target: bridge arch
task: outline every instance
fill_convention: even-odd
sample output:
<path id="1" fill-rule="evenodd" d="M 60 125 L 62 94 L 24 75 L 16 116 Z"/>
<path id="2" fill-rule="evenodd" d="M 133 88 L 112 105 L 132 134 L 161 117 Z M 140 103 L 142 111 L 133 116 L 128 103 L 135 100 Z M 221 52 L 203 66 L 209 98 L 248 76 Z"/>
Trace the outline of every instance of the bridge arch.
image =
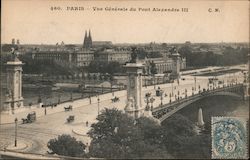
<path id="1" fill-rule="evenodd" d="M 186 107 L 205 98 L 217 96 L 226 96 L 233 97 L 238 99 L 242 99 L 242 96 L 241 95 L 229 92 L 218 92 L 218 93 L 211 95 L 203 96 L 199 98 L 192 100 L 188 102 L 184 103 L 174 106 L 171 107 L 174 108 L 174 109 L 168 112 L 161 117 L 159 118 L 160 122 L 162 122 L 177 112 Z"/>
<path id="2" fill-rule="evenodd" d="M 215 90 L 210 91 L 206 91 L 195 95 L 187 98 L 188 99 L 183 99 L 179 101 L 175 102 L 171 104 L 168 104 L 162 107 L 158 107 L 153 110 L 153 115 L 157 118 L 162 122 L 163 121 L 183 108 L 197 101 L 207 97 L 216 96 L 229 96 L 238 98 L 242 99 L 244 96 L 244 94 L 242 94 L 242 85 L 234 85 L 236 86 L 231 86 L 224 88 L 219 88 Z"/>

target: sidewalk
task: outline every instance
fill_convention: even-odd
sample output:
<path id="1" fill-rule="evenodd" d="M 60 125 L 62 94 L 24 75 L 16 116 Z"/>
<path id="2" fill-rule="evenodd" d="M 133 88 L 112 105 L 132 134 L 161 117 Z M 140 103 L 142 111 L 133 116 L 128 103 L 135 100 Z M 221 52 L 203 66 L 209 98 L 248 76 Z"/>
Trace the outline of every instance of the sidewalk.
<path id="1" fill-rule="evenodd" d="M 15 148 L 14 143 L 9 144 L 6 148 L 7 150 L 18 151 L 25 150 L 27 147 L 32 145 L 33 144 L 28 144 L 28 143 L 21 140 L 18 140 L 17 145 Z"/>

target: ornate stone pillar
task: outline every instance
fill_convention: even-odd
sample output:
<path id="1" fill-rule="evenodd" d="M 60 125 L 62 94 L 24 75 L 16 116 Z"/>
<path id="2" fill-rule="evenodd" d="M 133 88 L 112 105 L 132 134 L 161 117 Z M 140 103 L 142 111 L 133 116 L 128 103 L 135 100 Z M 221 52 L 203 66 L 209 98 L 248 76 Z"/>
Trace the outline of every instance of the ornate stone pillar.
<path id="1" fill-rule="evenodd" d="M 144 109 L 144 108 L 142 105 L 142 72 L 144 65 L 139 63 L 127 63 L 125 67 L 126 67 L 127 71 L 127 76 L 128 74 L 127 81 L 127 103 L 125 108 L 125 112 L 130 115 L 134 117 L 134 118 L 138 118 L 143 115 Z"/>
<path id="2" fill-rule="evenodd" d="M 175 52 L 177 53 L 173 53 L 171 56 L 173 59 L 173 64 L 172 75 L 175 77 L 173 78 L 179 79 L 180 75 L 180 57 L 179 53 Z"/>
<path id="3" fill-rule="evenodd" d="M 5 65 L 6 65 L 7 81 L 7 92 L 5 96 L 4 106 L 3 107 L 2 112 L 7 113 L 13 114 L 15 113 L 15 109 L 22 107 L 23 107 L 22 87 L 22 65 L 24 65 L 15 55 L 10 62 L 9 60 Z"/>

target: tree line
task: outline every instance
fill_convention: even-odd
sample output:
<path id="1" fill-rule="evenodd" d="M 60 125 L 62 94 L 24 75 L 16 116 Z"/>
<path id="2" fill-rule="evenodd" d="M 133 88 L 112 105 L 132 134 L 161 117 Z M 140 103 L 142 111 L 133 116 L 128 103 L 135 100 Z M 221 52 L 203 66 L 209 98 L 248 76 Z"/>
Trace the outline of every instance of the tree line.
<path id="1" fill-rule="evenodd" d="M 182 57 L 186 57 L 186 60 L 187 66 L 194 67 L 212 66 L 216 66 L 235 65 L 245 63 L 247 62 L 247 56 L 249 52 L 249 49 L 247 48 L 237 48 L 235 49 L 231 47 L 227 47 L 223 50 L 221 54 L 216 54 L 211 51 L 205 52 L 194 52 L 191 47 L 187 46 L 186 46 L 179 48 L 179 53 L 180 53 Z"/>
<path id="2" fill-rule="evenodd" d="M 58 139 L 51 139 L 48 143 L 48 148 L 54 153 L 62 155 L 81 157 L 108 158 L 109 159 L 151 159 L 196 158 L 210 158 L 210 138 L 209 134 L 199 135 L 194 131 L 195 125 L 189 119 L 179 114 L 175 114 L 161 124 L 152 118 L 145 117 L 141 117 L 135 120 L 126 114 L 114 108 L 110 109 L 105 108 L 97 118 L 97 122 L 91 125 L 91 129 L 88 133 L 92 140 L 90 144 L 88 152 L 86 152 L 86 145 L 80 142 L 75 142 L 76 140 L 67 136 L 59 136 Z"/>

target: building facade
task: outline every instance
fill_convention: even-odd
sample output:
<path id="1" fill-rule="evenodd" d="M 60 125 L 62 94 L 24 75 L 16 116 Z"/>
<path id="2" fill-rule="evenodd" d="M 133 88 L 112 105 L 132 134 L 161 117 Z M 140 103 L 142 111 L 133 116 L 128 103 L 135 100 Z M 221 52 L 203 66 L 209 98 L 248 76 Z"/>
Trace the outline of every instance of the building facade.
<path id="1" fill-rule="evenodd" d="M 176 68 L 176 63 L 172 57 L 170 57 L 166 56 L 168 57 L 158 58 L 149 58 L 145 59 L 145 70 L 147 74 L 150 74 L 150 63 L 154 63 L 156 67 L 157 73 L 159 74 L 171 72 Z M 185 69 L 186 67 L 186 58 L 179 58 L 179 64 L 180 70 Z"/>
<path id="2" fill-rule="evenodd" d="M 125 63 L 130 61 L 131 59 L 131 51 L 127 49 L 106 49 L 102 51 L 100 51 L 95 53 L 94 58 L 95 61 L 107 63 L 114 62 L 118 62 L 120 64 L 125 64 Z"/>
<path id="3" fill-rule="evenodd" d="M 37 47 L 32 51 L 30 51 L 32 59 L 37 60 L 45 60 L 48 62 L 56 62 L 60 64 L 79 67 L 88 67 L 92 60 L 101 63 L 106 63 L 117 62 L 122 65 L 127 63 L 131 61 L 132 47 L 130 46 L 118 46 L 120 45 L 113 46 L 111 41 L 92 41 L 91 31 L 89 29 L 89 32 L 85 31 L 84 42 L 83 40 L 83 45 L 66 45 L 62 42 L 61 45 L 43 45 L 38 48 Z M 149 48 L 145 46 L 139 51 L 143 56 L 138 58 L 143 60 L 145 63 L 145 69 L 147 74 L 150 74 L 150 64 L 154 63 L 156 67 L 157 73 L 161 74 L 175 70 L 177 66 L 179 71 L 186 68 L 186 58 L 178 58 L 178 63 L 175 62 L 173 55 L 171 58 L 171 54 L 166 47 L 162 49 L 162 46 L 153 45 L 151 44 Z M 146 58 L 148 57 L 161 57 L 159 58 Z"/>
<path id="4" fill-rule="evenodd" d="M 73 57 L 73 53 L 66 51 L 37 51 L 29 53 L 31 54 L 31 58 L 34 60 L 46 61 L 47 63 L 58 62 L 65 62 L 69 63 L 73 62 L 72 57 Z"/>
<path id="5" fill-rule="evenodd" d="M 74 52 L 73 55 L 73 62 L 72 62 L 75 66 L 80 67 L 85 67 L 89 66 L 90 62 L 94 60 L 94 52 L 89 50 L 82 50 L 84 51 Z"/>
<path id="6" fill-rule="evenodd" d="M 51 63 L 55 62 L 61 64 L 66 64 L 70 66 L 82 67 L 86 67 L 89 66 L 90 62 L 94 60 L 94 52 L 89 50 L 82 50 L 80 51 L 57 51 L 35 52 L 31 53 L 31 56 L 33 60 L 41 61 L 45 61 L 47 63 Z"/>

